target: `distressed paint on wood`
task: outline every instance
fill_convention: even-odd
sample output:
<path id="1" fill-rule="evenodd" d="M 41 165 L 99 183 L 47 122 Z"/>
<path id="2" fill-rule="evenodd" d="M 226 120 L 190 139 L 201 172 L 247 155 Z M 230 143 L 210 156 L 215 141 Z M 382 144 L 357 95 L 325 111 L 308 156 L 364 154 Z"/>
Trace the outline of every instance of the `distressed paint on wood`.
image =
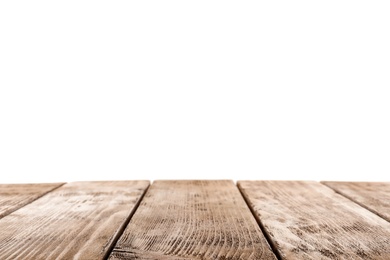
<path id="1" fill-rule="evenodd" d="M 328 187 L 316 182 L 284 181 L 239 181 L 238 185 L 253 211 L 282 259 L 390 259 L 390 224 L 381 218 L 346 198 L 336 193 Z"/>
<path id="2" fill-rule="evenodd" d="M 375 213 L 390 222 L 390 182 L 327 182 L 321 182 L 337 192 L 350 199 L 362 206 Z"/>
<path id="3" fill-rule="evenodd" d="M 0 220 L 0 259 L 103 259 L 111 248 L 122 230 L 126 222 L 149 184 L 149 181 L 123 181 L 121 182 L 80 182 L 67 184 Z"/>
<path id="4" fill-rule="evenodd" d="M 0 219 L 5 216 L 22 207 L 28 204 L 49 192 L 64 184 L 62 183 L 47 183 L 45 184 L 0 184 Z"/>
<path id="5" fill-rule="evenodd" d="M 219 259 L 276 259 L 251 212 L 233 182 L 224 180 L 214 181 L 201 181 L 155 181 L 148 191 L 126 229 L 116 245 L 109 259 Z"/>

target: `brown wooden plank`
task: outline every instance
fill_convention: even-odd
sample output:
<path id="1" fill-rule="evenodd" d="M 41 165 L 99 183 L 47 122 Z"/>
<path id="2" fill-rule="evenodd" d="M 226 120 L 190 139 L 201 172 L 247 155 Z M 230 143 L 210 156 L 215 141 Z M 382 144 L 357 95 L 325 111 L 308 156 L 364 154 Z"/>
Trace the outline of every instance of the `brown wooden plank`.
<path id="1" fill-rule="evenodd" d="M 239 181 L 238 185 L 251 208 L 262 225 L 270 240 L 282 259 L 390 259 L 390 223 L 335 192 L 329 188 L 317 182 L 283 181 Z"/>
<path id="2" fill-rule="evenodd" d="M 344 196 L 354 201 L 360 205 L 375 213 L 390 222 L 390 182 L 331 182 L 327 181 L 322 183 L 328 186 Z"/>
<path id="3" fill-rule="evenodd" d="M 221 180 L 217 181 L 199 181 L 155 181 L 148 191 L 126 229 L 116 245 L 109 259 L 246 259 L 276 259 L 261 231 L 257 223 L 235 185 L 232 181 Z"/>
<path id="4" fill-rule="evenodd" d="M 62 183 L 45 183 L 43 184 L 0 184 L 0 219 L 5 216 L 22 207 L 28 204 L 49 192 L 64 184 Z"/>
<path id="5" fill-rule="evenodd" d="M 0 259 L 103 259 L 108 254 L 141 197 L 149 185 L 149 181 L 123 181 L 119 182 L 79 182 L 67 184 L 0 220 Z"/>

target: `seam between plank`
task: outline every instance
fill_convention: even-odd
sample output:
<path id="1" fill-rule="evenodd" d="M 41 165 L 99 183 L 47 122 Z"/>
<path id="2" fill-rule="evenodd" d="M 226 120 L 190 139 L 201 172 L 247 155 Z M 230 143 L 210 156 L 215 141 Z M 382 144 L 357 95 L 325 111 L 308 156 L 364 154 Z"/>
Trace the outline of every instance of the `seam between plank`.
<path id="1" fill-rule="evenodd" d="M 68 183 L 62 183 L 57 186 L 53 187 L 52 189 L 48 190 L 45 192 L 41 194 L 34 199 L 24 204 L 19 207 L 6 212 L 6 214 L 1 216 L 0 214 L 0 219 L 1 219 L 11 214 L 16 211 L 17 211 L 34 202 L 48 194 Z"/>
<path id="2" fill-rule="evenodd" d="M 150 182 L 149 184 L 140 197 L 134 206 L 132 210 L 128 216 L 117 231 L 113 237 L 113 239 L 110 246 L 108 247 L 106 252 L 103 258 L 105 260 L 107 260 L 111 254 L 115 247 L 119 239 L 122 235 L 139 206 L 145 195 L 149 189 L 150 185 L 151 186 Z"/>
<path id="3" fill-rule="evenodd" d="M 339 191 L 327 184 L 322 182 L 319 183 L 323 185 L 328 188 L 329 188 L 337 194 L 341 195 L 342 196 L 347 199 L 363 208 L 379 217 L 389 223 L 390 223 L 390 221 L 384 217 L 379 214 L 381 213 L 376 212 L 363 204 L 359 202 L 347 195 Z"/>
<path id="4" fill-rule="evenodd" d="M 253 216 L 257 222 L 265 238 L 270 246 L 272 250 L 272 251 L 278 260 L 282 260 L 282 258 L 275 244 L 269 235 L 261 221 L 254 210 L 251 206 L 249 201 L 244 194 L 239 183 L 237 183 L 237 187 L 247 206 L 250 210 Z"/>

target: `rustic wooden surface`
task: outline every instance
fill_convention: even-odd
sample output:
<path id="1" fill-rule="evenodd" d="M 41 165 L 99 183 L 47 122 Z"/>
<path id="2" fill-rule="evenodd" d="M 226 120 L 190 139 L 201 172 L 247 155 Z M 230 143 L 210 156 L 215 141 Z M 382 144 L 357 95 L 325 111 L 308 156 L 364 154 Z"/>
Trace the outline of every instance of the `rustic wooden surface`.
<path id="1" fill-rule="evenodd" d="M 299 181 L 240 181 L 238 185 L 242 194 L 232 181 L 196 181 L 155 181 L 146 194 L 149 185 L 149 181 L 83 182 L 64 184 L 34 184 L 0 185 L 0 259 L 120 259 L 162 260 L 215 259 L 227 260 L 246 259 L 390 259 L 390 183 L 305 182 Z"/>
<path id="2" fill-rule="evenodd" d="M 64 183 L 49 183 L 45 184 L 0 184 L 0 219 L 5 216 L 22 207 L 28 204 L 63 184 Z"/>
<path id="3" fill-rule="evenodd" d="M 256 216 L 261 223 L 264 229 L 281 259 L 390 259 L 390 223 L 348 199 L 336 193 L 328 187 L 316 182 L 280 181 L 239 181 L 238 185 Z"/>
<path id="4" fill-rule="evenodd" d="M 149 181 L 125 181 L 121 182 L 86 182 L 70 183 L 63 186 L 1 219 L 0 220 L 0 259 L 102 259 L 110 252 L 113 245 L 127 223 L 126 222 L 149 184 Z"/>
<path id="5" fill-rule="evenodd" d="M 336 191 L 341 194 L 380 216 L 390 222 L 390 182 L 323 182 L 323 183 Z"/>
<path id="6" fill-rule="evenodd" d="M 157 181 L 151 186 L 111 254 L 109 259 L 227 259 L 276 259 L 261 231 L 233 181 Z"/>

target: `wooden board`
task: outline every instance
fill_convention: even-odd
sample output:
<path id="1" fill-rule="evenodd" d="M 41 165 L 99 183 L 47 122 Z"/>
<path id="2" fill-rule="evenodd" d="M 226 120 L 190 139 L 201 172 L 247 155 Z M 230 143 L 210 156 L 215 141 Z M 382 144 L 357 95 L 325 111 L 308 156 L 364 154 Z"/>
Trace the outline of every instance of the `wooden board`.
<path id="1" fill-rule="evenodd" d="M 64 183 L 49 183 L 45 184 L 0 184 L 0 219 L 5 216 L 22 207 L 28 204 L 63 184 Z"/>
<path id="2" fill-rule="evenodd" d="M 380 216 L 390 222 L 390 182 L 322 182 L 326 185 L 333 189 L 337 192 L 347 197 L 355 202 Z"/>
<path id="3" fill-rule="evenodd" d="M 166 259 L 241 259 L 245 260 L 254 259 L 276 259 L 253 216 L 233 182 L 220 180 L 222 181 L 155 181 L 148 191 L 126 229 L 116 245 L 109 259 Z"/>
<path id="4" fill-rule="evenodd" d="M 103 259 L 110 250 L 121 232 L 141 197 L 149 185 L 149 181 L 124 181 L 122 182 L 80 182 L 66 184 L 43 197 L 5 217 L 0 220 L 0 259 Z"/>
<path id="5" fill-rule="evenodd" d="M 329 188 L 319 183 L 313 182 L 285 181 L 239 181 L 238 185 L 253 211 L 267 233 L 274 248 L 278 252 L 280 259 L 390 259 L 390 223 L 335 192 Z"/>

